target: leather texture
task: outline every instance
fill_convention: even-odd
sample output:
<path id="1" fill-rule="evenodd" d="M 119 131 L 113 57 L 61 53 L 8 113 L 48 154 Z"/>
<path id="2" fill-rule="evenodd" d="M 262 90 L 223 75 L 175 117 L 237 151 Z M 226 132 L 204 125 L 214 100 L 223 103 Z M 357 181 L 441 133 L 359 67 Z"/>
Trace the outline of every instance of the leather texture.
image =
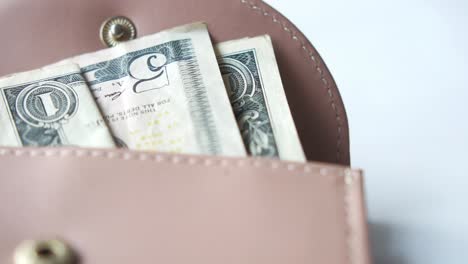
<path id="1" fill-rule="evenodd" d="M 178 264 L 194 263 L 213 264 L 217 263 L 294 264 L 326 263 L 331 264 L 369 264 L 366 220 L 362 192 L 361 171 L 339 166 L 316 163 L 303 164 L 264 159 L 244 159 L 143 153 L 118 150 L 48 149 L 0 148 L 0 235 L 0 263 L 11 263 L 15 247 L 24 239 L 60 238 L 68 243 L 80 257 L 82 264 L 105 263 L 123 264 L 136 263 L 155 263 Z"/>
<path id="2" fill-rule="evenodd" d="M 214 42 L 264 34 L 271 34 L 287 97 L 306 156 L 311 160 L 349 165 L 349 142 L 347 118 L 339 92 L 325 64 L 311 44 L 293 24 L 276 11 L 261 1 L 257 0 L 84 0 L 77 1 L 47 0 L 36 1 L 27 0 L 1 0 L 0 5 L 0 24 L 4 25 L 2 29 L 2 40 L 0 75 L 36 68 L 71 56 L 104 48 L 99 39 L 99 29 L 103 21 L 112 16 L 121 15 L 129 17 L 136 25 L 139 36 L 157 32 L 163 29 L 195 21 L 206 21 Z"/>
<path id="3" fill-rule="evenodd" d="M 302 164 L 263 159 L 243 159 L 149 153 L 119 150 L 5 148 L 0 149 L 0 263 L 11 263 L 15 247 L 25 239 L 62 238 L 80 255 L 80 264 L 107 263 L 121 264 L 138 263 L 159 263 L 172 264 L 203 263 L 308 264 L 312 263 L 369 264 L 366 220 L 361 172 L 344 167 L 319 163 Z M 3 24 L 0 75 L 32 69 L 75 55 L 103 48 L 98 36 L 101 23 L 111 16 L 123 15 L 132 19 L 140 36 L 178 25 L 198 21 L 206 21 L 214 42 L 268 33 L 272 38 L 286 93 L 302 144 L 309 160 L 349 165 L 349 146 L 347 118 L 338 90 L 325 64 L 311 44 L 293 24 L 269 6 L 258 0 L 88 0 L 74 1 L 52 0 L 2 0 L 0 4 L 0 20 Z"/>

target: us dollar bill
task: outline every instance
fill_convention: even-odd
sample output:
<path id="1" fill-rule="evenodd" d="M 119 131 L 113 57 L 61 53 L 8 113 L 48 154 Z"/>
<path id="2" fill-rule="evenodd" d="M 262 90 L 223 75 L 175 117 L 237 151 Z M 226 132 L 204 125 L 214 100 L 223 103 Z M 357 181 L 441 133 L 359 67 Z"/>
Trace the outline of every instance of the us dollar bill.
<path id="1" fill-rule="evenodd" d="M 47 68 L 11 75 L 0 79 L 0 145 L 7 146 L 53 146 L 70 145 L 88 147 L 115 147 L 114 142 L 90 91 L 81 73 L 78 65 L 74 64 Z"/>
<path id="2" fill-rule="evenodd" d="M 279 157 L 280 159 L 298 161 L 305 161 L 305 156 L 290 111 L 279 73 L 271 40 L 268 35 L 251 38 L 247 38 L 220 43 L 215 47 L 218 58 L 219 65 L 230 100 L 248 153 L 254 156 Z"/>
<path id="3" fill-rule="evenodd" d="M 181 153 L 204 154 L 217 154 L 231 156 L 245 156 L 246 152 L 230 105 L 207 29 L 205 23 L 193 23 L 120 44 L 116 47 L 72 58 L 64 62 L 78 63 L 107 121 L 117 143 L 122 147 L 140 150 L 151 150 Z"/>

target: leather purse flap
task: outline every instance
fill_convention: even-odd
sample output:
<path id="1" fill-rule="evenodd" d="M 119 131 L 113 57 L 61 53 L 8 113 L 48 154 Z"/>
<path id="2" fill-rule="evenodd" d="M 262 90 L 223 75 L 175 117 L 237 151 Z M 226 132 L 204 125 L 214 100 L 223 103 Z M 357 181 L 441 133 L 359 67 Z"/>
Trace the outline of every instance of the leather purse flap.
<path id="1" fill-rule="evenodd" d="M 158 263 L 175 264 L 196 263 L 213 264 L 218 263 L 293 264 L 328 263 L 368 263 L 366 220 L 363 202 L 361 172 L 342 167 L 314 163 L 302 164 L 263 159 L 241 159 L 170 155 L 119 151 L 68 149 L 0 149 L 0 199 L 2 203 L 0 211 L 0 263 L 11 263 L 15 247 L 24 239 L 60 238 L 67 242 L 80 256 L 82 263 Z"/>

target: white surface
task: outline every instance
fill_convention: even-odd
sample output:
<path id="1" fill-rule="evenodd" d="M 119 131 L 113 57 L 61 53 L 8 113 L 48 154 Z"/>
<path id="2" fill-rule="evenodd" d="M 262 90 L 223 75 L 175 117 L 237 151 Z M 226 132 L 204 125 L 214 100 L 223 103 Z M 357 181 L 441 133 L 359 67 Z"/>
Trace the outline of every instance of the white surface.
<path id="1" fill-rule="evenodd" d="M 468 171 L 466 167 L 468 158 L 468 1 L 446 0 L 395 0 L 391 1 L 353 0 L 266 0 L 300 28 L 322 55 L 337 83 L 343 97 L 349 118 L 351 138 L 351 154 L 353 166 L 365 168 L 366 174 L 366 189 L 372 245 L 375 263 L 403 264 L 408 263 L 468 263 Z"/>

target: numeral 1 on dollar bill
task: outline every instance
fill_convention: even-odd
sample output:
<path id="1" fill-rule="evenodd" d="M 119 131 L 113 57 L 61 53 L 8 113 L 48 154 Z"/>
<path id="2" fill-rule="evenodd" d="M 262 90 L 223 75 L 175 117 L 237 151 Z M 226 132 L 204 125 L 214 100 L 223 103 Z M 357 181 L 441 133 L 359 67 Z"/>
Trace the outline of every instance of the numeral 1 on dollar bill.
<path id="1" fill-rule="evenodd" d="M 220 43 L 216 47 L 219 65 L 228 94 L 245 144 L 249 154 L 255 156 L 278 157 L 285 160 L 304 161 L 305 158 L 284 92 L 271 41 L 268 35 L 251 38 L 247 38 Z"/>

